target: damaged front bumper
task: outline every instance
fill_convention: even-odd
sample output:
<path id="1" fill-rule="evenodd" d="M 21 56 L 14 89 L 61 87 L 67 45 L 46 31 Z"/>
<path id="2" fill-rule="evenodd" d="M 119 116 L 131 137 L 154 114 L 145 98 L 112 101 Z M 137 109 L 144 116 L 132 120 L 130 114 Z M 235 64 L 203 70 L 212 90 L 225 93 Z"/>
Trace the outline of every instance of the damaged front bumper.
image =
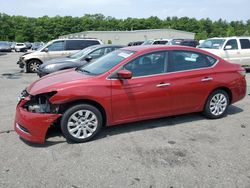
<path id="1" fill-rule="evenodd" d="M 47 131 L 51 124 L 52 124 L 62 115 L 52 112 L 50 113 L 46 107 L 42 107 L 47 110 L 43 112 L 38 110 L 32 102 L 32 100 L 30 96 L 25 96 L 27 97 L 22 97 L 16 109 L 16 113 L 14 125 L 15 130 L 19 136 L 31 142 L 40 143 L 44 143 Z"/>

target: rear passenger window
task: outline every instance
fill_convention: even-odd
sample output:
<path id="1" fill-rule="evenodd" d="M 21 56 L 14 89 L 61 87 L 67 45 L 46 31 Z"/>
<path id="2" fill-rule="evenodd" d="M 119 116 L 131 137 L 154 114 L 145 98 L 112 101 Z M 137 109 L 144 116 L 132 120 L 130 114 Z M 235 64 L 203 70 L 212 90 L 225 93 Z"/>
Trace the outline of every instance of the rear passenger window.
<path id="1" fill-rule="evenodd" d="M 240 39 L 241 49 L 250 49 L 250 40 L 248 39 Z"/>
<path id="2" fill-rule="evenodd" d="M 66 43 L 66 49 L 69 50 L 80 50 L 92 45 L 100 44 L 99 41 L 91 40 L 92 41 L 88 40 L 67 40 Z"/>
<path id="3" fill-rule="evenodd" d="M 170 61 L 168 65 L 167 71 L 170 72 L 180 71 L 196 69 L 210 67 L 215 64 L 217 60 L 215 58 L 202 54 L 194 52 L 186 51 L 172 51 L 170 58 Z"/>

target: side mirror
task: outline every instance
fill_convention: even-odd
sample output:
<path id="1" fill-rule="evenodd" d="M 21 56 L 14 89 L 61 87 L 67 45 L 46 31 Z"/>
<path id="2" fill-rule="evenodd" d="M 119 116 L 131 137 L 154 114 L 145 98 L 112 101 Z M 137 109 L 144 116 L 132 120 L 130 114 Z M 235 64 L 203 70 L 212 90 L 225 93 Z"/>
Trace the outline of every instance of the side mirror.
<path id="1" fill-rule="evenodd" d="M 121 79 L 131 79 L 132 77 L 132 72 L 131 72 L 127 70 L 119 70 L 121 71 L 117 72 L 118 78 Z"/>
<path id="2" fill-rule="evenodd" d="M 232 46 L 230 45 L 226 45 L 224 49 L 227 50 L 231 50 L 232 48 Z"/>
<path id="3" fill-rule="evenodd" d="M 46 48 L 42 51 L 47 52 L 49 51 L 48 48 Z"/>
<path id="4" fill-rule="evenodd" d="M 88 63 L 89 62 L 93 59 L 91 56 L 86 56 L 85 59 Z"/>

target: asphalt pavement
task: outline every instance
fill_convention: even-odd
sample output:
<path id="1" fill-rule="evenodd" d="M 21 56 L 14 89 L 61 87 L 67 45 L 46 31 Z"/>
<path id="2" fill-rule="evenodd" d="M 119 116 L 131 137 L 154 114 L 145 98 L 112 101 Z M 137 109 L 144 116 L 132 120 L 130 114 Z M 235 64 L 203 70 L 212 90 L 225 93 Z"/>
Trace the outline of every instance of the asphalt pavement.
<path id="1" fill-rule="evenodd" d="M 182 187 L 193 188 L 197 187 L 220 188 L 250 187 L 250 77 L 250 73 L 247 74 L 248 94 L 243 100 L 230 106 L 226 117 L 216 120 L 209 120 L 199 113 L 190 114 L 128 124 L 104 129 L 98 137 L 92 141 L 80 144 L 71 144 L 66 142 L 59 129 L 53 129 L 49 130 L 46 143 L 42 145 L 31 144 L 20 139 L 13 129 L 13 124 L 17 97 L 24 88 L 39 77 L 35 74 L 29 74 L 21 72 L 16 63 L 21 53 L 14 53 L 0 54 L 0 187 L 7 188 L 89 188 L 107 188 L 111 187 L 118 188 L 128 187 L 149 188 L 178 188 Z"/>

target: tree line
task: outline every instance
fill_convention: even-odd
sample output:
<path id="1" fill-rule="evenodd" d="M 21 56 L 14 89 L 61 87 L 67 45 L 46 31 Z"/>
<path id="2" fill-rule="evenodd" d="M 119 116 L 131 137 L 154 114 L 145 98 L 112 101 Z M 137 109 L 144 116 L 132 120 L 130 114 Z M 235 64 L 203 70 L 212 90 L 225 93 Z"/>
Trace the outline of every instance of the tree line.
<path id="1" fill-rule="evenodd" d="M 108 16 L 107 17 L 101 14 L 86 14 L 82 17 L 62 16 L 49 17 L 45 16 L 36 18 L 21 16 L 11 16 L 0 12 L 0 40 L 22 42 L 27 41 L 31 42 L 38 41 L 43 41 L 45 42 L 63 35 L 85 31 L 89 31 L 93 30 L 98 31 L 113 31 L 111 30 L 119 31 L 130 30 L 153 29 L 159 29 L 168 28 L 192 32 L 196 33 L 196 40 L 205 39 L 211 37 L 241 36 L 246 36 L 250 35 L 250 19 L 244 22 L 242 21 L 234 21 L 228 22 L 225 20 L 220 19 L 216 21 L 213 21 L 208 18 L 198 20 L 194 18 L 184 17 L 179 18 L 177 17 L 168 17 L 164 19 L 161 19 L 155 16 L 152 16 L 148 18 L 133 18 L 119 19 Z"/>

